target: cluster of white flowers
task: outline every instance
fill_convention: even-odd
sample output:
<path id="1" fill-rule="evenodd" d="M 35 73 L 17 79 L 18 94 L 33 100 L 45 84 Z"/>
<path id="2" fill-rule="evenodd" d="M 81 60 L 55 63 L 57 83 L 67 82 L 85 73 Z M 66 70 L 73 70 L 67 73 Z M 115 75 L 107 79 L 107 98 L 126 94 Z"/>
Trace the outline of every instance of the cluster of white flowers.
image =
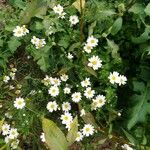
<path id="1" fill-rule="evenodd" d="M 90 53 L 91 53 L 92 49 L 98 45 L 98 39 L 96 39 L 93 35 L 89 37 L 88 37 L 87 41 L 83 49 L 84 49 L 85 52 Z"/>
<path id="2" fill-rule="evenodd" d="M 6 136 L 5 137 L 5 142 L 6 144 L 10 142 L 11 142 L 11 147 L 12 149 L 16 149 L 19 143 L 19 140 L 16 138 L 20 135 L 19 134 L 16 128 L 11 128 L 9 124 L 5 123 L 3 124 L 1 130 L 2 128 L 2 135 Z"/>
<path id="3" fill-rule="evenodd" d="M 24 24 L 23 26 L 19 27 L 21 26 L 15 26 L 17 27 L 13 30 L 14 36 L 19 37 L 25 36 L 25 35 L 29 33 L 29 31 L 25 26 Z"/>
<path id="4" fill-rule="evenodd" d="M 105 96 L 101 95 L 97 95 L 95 99 L 92 99 L 93 102 L 92 102 L 91 106 L 92 110 L 96 110 L 97 108 L 101 108 L 104 104 L 105 106 L 106 100 Z"/>
<path id="5" fill-rule="evenodd" d="M 133 150 L 133 148 L 132 148 L 127 144 L 125 144 L 121 147 L 125 150 Z"/>
<path id="6" fill-rule="evenodd" d="M 79 21 L 79 20 L 78 16 L 74 15 L 72 16 L 70 16 L 69 20 L 71 24 L 71 26 L 75 25 L 80 22 Z"/>
<path id="7" fill-rule="evenodd" d="M 40 39 L 35 36 L 33 36 L 31 40 L 31 42 L 34 46 L 35 44 L 36 49 L 38 49 L 44 47 L 46 43 L 45 40 L 46 39 Z"/>
<path id="8" fill-rule="evenodd" d="M 15 68 L 11 68 L 11 70 L 8 77 L 7 75 L 6 77 L 6 74 L 3 78 L 3 80 L 6 84 L 7 83 L 12 79 L 13 81 L 15 78 L 16 73 L 17 69 Z"/>
<path id="9" fill-rule="evenodd" d="M 109 79 L 111 84 L 115 84 L 115 83 L 119 85 L 119 86 L 124 85 L 126 84 L 127 80 L 127 78 L 123 75 L 121 75 L 117 72 L 115 71 L 111 73 L 110 74 L 108 78 Z"/>
<path id="10" fill-rule="evenodd" d="M 64 11 L 63 5 L 62 7 L 59 3 L 58 5 L 54 6 L 53 9 L 54 13 L 58 14 L 59 15 L 58 18 L 64 19 L 66 14 Z"/>
<path id="11" fill-rule="evenodd" d="M 26 104 L 24 99 L 20 97 L 18 99 L 17 97 L 15 101 L 14 102 L 14 107 L 18 109 L 23 109 L 24 108 Z"/>

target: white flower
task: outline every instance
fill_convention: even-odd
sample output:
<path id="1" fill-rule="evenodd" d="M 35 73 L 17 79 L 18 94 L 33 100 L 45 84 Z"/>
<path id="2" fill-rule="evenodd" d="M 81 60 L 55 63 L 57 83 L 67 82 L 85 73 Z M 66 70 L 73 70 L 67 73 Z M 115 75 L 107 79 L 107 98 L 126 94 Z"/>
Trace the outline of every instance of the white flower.
<path id="1" fill-rule="evenodd" d="M 10 126 L 9 124 L 3 124 L 2 127 L 2 135 L 8 135 L 9 134 Z"/>
<path id="2" fill-rule="evenodd" d="M 43 82 L 45 86 L 51 85 L 51 76 L 50 78 L 47 74 L 43 80 L 42 79 L 42 84 Z"/>
<path id="3" fill-rule="evenodd" d="M 78 142 L 82 140 L 83 138 L 83 134 L 80 132 L 77 133 L 76 141 Z"/>
<path id="4" fill-rule="evenodd" d="M 39 42 L 39 38 L 38 38 L 35 36 L 33 36 L 31 40 L 31 43 L 35 45 L 37 45 Z"/>
<path id="5" fill-rule="evenodd" d="M 10 139 L 14 139 L 18 137 L 19 134 L 16 128 L 11 128 L 9 133 L 9 137 Z"/>
<path id="6" fill-rule="evenodd" d="M 10 85 L 9 88 L 11 90 L 15 89 L 16 88 L 12 85 Z"/>
<path id="7" fill-rule="evenodd" d="M 42 142 L 45 142 L 46 141 L 45 136 L 45 134 L 43 133 L 41 133 L 40 138 Z"/>
<path id="8" fill-rule="evenodd" d="M 80 115 L 81 117 L 85 115 L 86 114 L 84 109 L 83 108 L 80 112 Z"/>
<path id="9" fill-rule="evenodd" d="M 62 120 L 62 124 L 70 124 L 72 122 L 73 118 L 71 114 L 72 113 L 65 112 L 63 115 L 62 114 L 60 119 Z"/>
<path id="10" fill-rule="evenodd" d="M 97 110 L 95 109 L 100 108 L 104 105 L 105 105 L 106 101 L 106 100 L 105 96 L 101 95 L 97 95 L 95 99 L 93 99 L 92 108 L 92 109 Z"/>
<path id="11" fill-rule="evenodd" d="M 56 86 L 51 86 L 49 90 L 48 91 L 49 94 L 53 97 L 55 97 L 59 95 L 59 88 Z"/>
<path id="12" fill-rule="evenodd" d="M 61 84 L 61 80 L 57 78 L 51 78 L 51 84 L 55 86 L 60 86 Z"/>
<path id="13" fill-rule="evenodd" d="M 22 27 L 18 26 L 15 26 L 17 27 L 13 30 L 14 34 L 13 35 L 17 37 L 21 37 L 24 36 L 24 32 Z"/>
<path id="14" fill-rule="evenodd" d="M 60 13 L 58 18 L 64 19 L 66 14 L 67 13 L 63 12 L 61 14 Z"/>
<path id="15" fill-rule="evenodd" d="M 4 76 L 3 79 L 4 82 L 7 83 L 8 83 L 8 82 L 10 79 L 10 77 L 8 76 Z"/>
<path id="16" fill-rule="evenodd" d="M 94 47 L 98 45 L 98 39 L 94 38 L 93 34 L 92 36 L 88 37 L 87 42 L 88 45 L 92 47 Z"/>
<path id="17" fill-rule="evenodd" d="M 24 24 L 22 27 L 23 33 L 23 35 L 25 35 L 29 33 L 29 31 Z"/>
<path id="18" fill-rule="evenodd" d="M 39 39 L 39 42 L 34 46 L 36 46 L 36 50 L 37 49 L 44 47 L 45 43 L 46 45 L 45 39 Z"/>
<path id="19" fill-rule="evenodd" d="M 122 147 L 123 149 L 128 150 L 133 150 L 133 148 L 131 148 L 128 144 L 124 144 Z"/>
<path id="20" fill-rule="evenodd" d="M 81 82 L 81 86 L 83 87 L 87 87 L 91 85 L 90 80 L 90 78 L 86 78 L 85 80 Z"/>
<path id="21" fill-rule="evenodd" d="M 67 58 L 71 60 L 72 59 L 75 57 L 70 53 L 68 53 Z"/>
<path id="22" fill-rule="evenodd" d="M 102 60 L 97 56 L 93 56 L 87 60 L 89 60 L 88 66 L 94 68 L 92 69 L 97 70 L 102 67 Z"/>
<path id="23" fill-rule="evenodd" d="M 15 75 L 17 73 L 12 72 L 9 73 L 11 74 L 9 74 L 12 79 L 13 81 L 15 77 Z"/>
<path id="24" fill-rule="evenodd" d="M 11 148 L 13 149 L 17 149 L 19 142 L 19 140 L 17 139 L 11 143 Z"/>
<path id="25" fill-rule="evenodd" d="M 70 16 L 69 20 L 71 24 L 72 25 L 76 25 L 79 21 L 78 16 L 74 15 L 72 16 Z"/>
<path id="26" fill-rule="evenodd" d="M 127 79 L 124 75 L 120 75 L 119 78 L 119 86 L 124 85 L 126 84 L 127 80 Z"/>
<path id="27" fill-rule="evenodd" d="M 93 98 L 94 94 L 95 94 L 95 90 L 92 90 L 91 87 L 90 87 L 86 88 L 86 90 L 84 92 L 84 96 L 89 99 Z"/>
<path id="28" fill-rule="evenodd" d="M 71 93 L 71 89 L 68 87 L 66 87 L 63 89 L 65 94 L 70 94 Z"/>
<path id="29" fill-rule="evenodd" d="M 59 4 L 57 5 L 53 8 L 53 11 L 57 14 L 61 15 L 63 12 L 63 7 Z"/>
<path id="30" fill-rule="evenodd" d="M 108 78 L 109 79 L 111 84 L 119 83 L 120 82 L 119 73 L 115 71 L 112 73 L 111 72 Z"/>
<path id="31" fill-rule="evenodd" d="M 90 53 L 92 52 L 90 51 L 94 48 L 93 47 L 87 44 L 85 44 L 84 48 L 83 48 L 85 52 Z"/>
<path id="32" fill-rule="evenodd" d="M 62 75 L 60 76 L 62 77 L 60 77 L 62 81 L 66 82 L 68 79 L 69 78 L 68 75 L 64 74 Z"/>
<path id="33" fill-rule="evenodd" d="M 62 110 L 67 112 L 67 111 L 71 110 L 71 106 L 69 102 L 63 102 L 62 106 Z"/>
<path id="34" fill-rule="evenodd" d="M 14 102 L 14 107 L 18 109 L 23 109 L 24 108 L 26 104 L 24 99 L 20 97 L 18 99 L 17 97 L 15 101 Z"/>
<path id="35" fill-rule="evenodd" d="M 94 134 L 94 127 L 93 126 L 89 124 L 85 124 L 82 130 L 83 135 L 87 137 Z"/>
<path id="36" fill-rule="evenodd" d="M 13 72 L 17 72 L 17 69 L 15 68 L 11 68 L 12 73 Z"/>
<path id="37" fill-rule="evenodd" d="M 47 110 L 50 112 L 57 111 L 58 107 L 58 103 L 57 105 L 56 101 L 52 101 L 54 102 L 48 102 L 47 106 Z"/>
<path id="38" fill-rule="evenodd" d="M 6 144 L 10 142 L 11 140 L 9 136 L 6 136 L 4 140 Z"/>
<path id="39" fill-rule="evenodd" d="M 72 94 L 72 101 L 73 101 L 77 103 L 81 100 L 81 96 L 82 97 L 80 92 L 76 92 Z"/>

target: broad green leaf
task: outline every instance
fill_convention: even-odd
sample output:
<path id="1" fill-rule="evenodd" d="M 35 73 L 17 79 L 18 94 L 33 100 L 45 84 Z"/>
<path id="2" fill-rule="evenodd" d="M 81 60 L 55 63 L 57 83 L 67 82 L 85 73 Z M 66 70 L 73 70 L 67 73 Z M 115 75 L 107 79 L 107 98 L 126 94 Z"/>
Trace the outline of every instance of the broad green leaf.
<path id="1" fill-rule="evenodd" d="M 133 82 L 133 90 L 137 92 L 140 92 L 145 90 L 145 86 L 144 82 L 134 81 Z"/>
<path id="2" fill-rule="evenodd" d="M 130 142 L 131 143 L 135 145 L 139 143 L 138 142 L 131 134 L 126 131 L 127 130 L 122 129 L 125 135 Z"/>
<path id="3" fill-rule="evenodd" d="M 144 6 L 142 4 L 136 3 L 127 11 L 134 13 L 134 14 L 138 14 L 139 15 L 144 14 Z"/>
<path id="4" fill-rule="evenodd" d="M 67 140 L 69 143 L 69 145 L 72 145 L 75 141 L 77 136 L 78 128 L 78 122 L 77 115 L 71 124 L 71 127 L 69 131 L 68 132 L 67 136 Z"/>
<path id="5" fill-rule="evenodd" d="M 112 58 L 116 58 L 116 59 L 120 58 L 119 52 L 118 54 L 119 49 L 118 45 L 114 43 L 114 41 L 107 39 L 106 38 L 109 49 L 110 47 Z"/>
<path id="6" fill-rule="evenodd" d="M 13 53 L 14 53 L 21 44 L 21 43 L 17 38 L 13 37 L 9 40 L 11 41 L 8 41 L 8 47 L 12 54 Z"/>
<path id="7" fill-rule="evenodd" d="M 116 34 L 121 30 L 123 21 L 122 17 L 121 17 L 117 18 L 117 19 L 114 23 L 111 28 L 111 34 L 114 35 Z"/>
<path id="8" fill-rule="evenodd" d="M 85 5 L 85 0 L 77 0 L 72 4 L 80 13 L 81 11 L 81 3 L 82 5 L 82 9 L 84 9 Z"/>
<path id="9" fill-rule="evenodd" d="M 148 3 L 148 5 L 146 7 L 144 11 L 145 11 L 146 15 L 150 16 L 150 3 Z"/>
<path id="10" fill-rule="evenodd" d="M 132 37 L 132 42 L 138 44 L 143 43 L 150 39 L 149 32 L 150 34 L 150 30 L 148 26 L 147 29 L 146 27 L 144 33 L 143 33 L 138 37 Z"/>
<path id="11" fill-rule="evenodd" d="M 78 49 L 81 44 L 82 43 L 78 42 L 73 44 L 69 47 L 68 52 L 71 52 L 74 51 L 77 47 Z"/>
<path id="12" fill-rule="evenodd" d="M 93 31 L 96 26 L 96 23 L 98 22 L 94 21 L 89 27 L 89 31 L 88 34 L 89 36 L 93 35 Z"/>
<path id="13" fill-rule="evenodd" d="M 85 66 L 85 70 L 92 75 L 96 77 L 97 77 L 97 72 L 96 74 L 95 69 L 94 71 L 91 67 Z"/>
<path id="14" fill-rule="evenodd" d="M 23 14 L 20 19 L 21 24 L 26 24 L 30 22 L 31 18 L 35 16 L 41 18 L 42 18 L 43 15 L 46 15 L 47 7 L 47 2 L 44 0 L 43 1 L 37 0 L 33 0 L 27 4 L 26 8 L 23 13 Z"/>
<path id="15" fill-rule="evenodd" d="M 133 109 L 131 106 L 131 113 L 127 126 L 129 130 L 137 123 L 140 122 L 144 122 L 146 119 L 147 114 L 149 114 L 150 112 L 150 102 L 149 104 L 150 96 L 150 86 L 149 84 L 143 89 L 142 90 L 139 94 L 134 94 L 131 99 L 134 103 Z"/>
<path id="16" fill-rule="evenodd" d="M 46 143 L 49 149 L 52 150 L 67 150 L 68 148 L 68 144 L 65 136 L 61 130 L 60 130 L 54 122 L 48 119 L 44 118 L 42 120 L 42 124 L 43 130 L 45 134 Z"/>

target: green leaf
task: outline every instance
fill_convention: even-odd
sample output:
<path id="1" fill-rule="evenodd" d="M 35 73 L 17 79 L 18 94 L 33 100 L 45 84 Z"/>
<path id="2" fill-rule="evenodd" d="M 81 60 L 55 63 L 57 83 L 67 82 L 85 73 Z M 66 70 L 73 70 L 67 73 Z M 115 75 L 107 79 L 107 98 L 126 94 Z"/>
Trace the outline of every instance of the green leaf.
<path id="1" fill-rule="evenodd" d="M 68 148 L 68 143 L 67 143 L 65 135 L 63 133 L 57 126 L 54 122 L 48 119 L 44 118 L 42 120 L 42 124 L 43 130 L 45 134 L 46 143 L 49 149 L 52 150 L 67 150 Z"/>
<path id="2" fill-rule="evenodd" d="M 146 7 L 144 11 L 145 11 L 146 15 L 150 16 L 150 3 L 148 3 L 148 5 Z"/>
<path id="3" fill-rule="evenodd" d="M 96 74 L 95 69 L 94 71 L 91 67 L 85 66 L 85 70 L 92 75 L 96 77 L 97 77 L 97 72 Z"/>
<path id="4" fill-rule="evenodd" d="M 43 1 L 37 0 L 33 0 L 27 4 L 26 8 L 23 13 L 23 14 L 20 19 L 21 24 L 26 24 L 30 22 L 31 18 L 35 16 L 41 18 L 42 18 L 43 15 L 46 15 L 47 7 L 47 2 L 44 0 Z"/>
<path id="5" fill-rule="evenodd" d="M 119 49 L 118 45 L 114 43 L 114 41 L 107 39 L 106 38 L 109 49 L 110 47 L 112 58 L 119 59 L 120 59 L 120 57 L 119 52 L 118 54 Z"/>
<path id="6" fill-rule="evenodd" d="M 121 30 L 123 21 L 122 17 L 121 17 L 117 18 L 117 19 L 112 26 L 111 30 L 111 34 L 114 35 L 116 34 Z"/>
<path id="7" fill-rule="evenodd" d="M 150 84 L 149 84 L 143 89 L 142 90 L 139 94 L 134 94 L 131 99 L 134 103 L 133 109 L 132 107 L 131 109 L 131 113 L 127 126 L 129 130 L 137 123 L 140 122 L 144 122 L 146 119 L 147 114 L 150 113 L 150 103 L 148 102 L 150 99 Z M 139 93 L 139 89 L 138 87 L 138 91 Z"/>
<path id="8" fill-rule="evenodd" d="M 77 115 L 71 124 L 71 127 L 69 131 L 68 130 L 67 139 L 68 143 L 69 141 L 69 146 L 73 144 L 75 141 L 77 136 L 78 128 L 78 122 Z"/>
<path id="9" fill-rule="evenodd" d="M 93 31 L 96 26 L 96 23 L 98 22 L 94 21 L 89 27 L 89 31 L 88 34 L 89 36 L 93 35 Z"/>
<path id="10" fill-rule="evenodd" d="M 127 11 L 134 13 L 134 14 L 138 14 L 139 15 L 144 14 L 144 6 L 142 4 L 136 3 Z"/>
<path id="11" fill-rule="evenodd" d="M 8 47 L 12 54 L 13 53 L 14 53 L 21 44 L 21 43 L 17 38 L 13 37 L 9 40 L 11 41 L 8 41 Z"/>
<path id="12" fill-rule="evenodd" d="M 1 133 L 3 122 L 4 124 L 4 119 L 3 119 L 1 120 L 0 121 L 0 131 Z"/>
<path id="13" fill-rule="evenodd" d="M 72 5 L 80 12 L 81 12 L 81 6 L 80 1 L 82 2 L 82 9 L 84 9 L 85 5 L 85 0 L 76 0 Z"/>

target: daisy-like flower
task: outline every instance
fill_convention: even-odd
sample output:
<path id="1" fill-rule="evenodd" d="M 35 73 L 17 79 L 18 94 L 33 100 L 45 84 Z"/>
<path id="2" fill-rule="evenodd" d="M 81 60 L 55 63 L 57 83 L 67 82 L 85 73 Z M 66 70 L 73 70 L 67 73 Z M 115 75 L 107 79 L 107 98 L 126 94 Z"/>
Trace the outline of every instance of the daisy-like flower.
<path id="1" fill-rule="evenodd" d="M 132 148 L 127 144 L 125 144 L 121 146 L 123 149 L 128 150 L 133 150 L 133 148 Z"/>
<path id="2" fill-rule="evenodd" d="M 17 139 L 11 143 L 11 148 L 13 149 L 17 149 L 19 142 L 19 140 Z"/>
<path id="3" fill-rule="evenodd" d="M 74 58 L 74 56 L 70 53 L 68 53 L 67 58 L 70 60 Z"/>
<path id="4" fill-rule="evenodd" d="M 62 77 L 60 77 L 62 81 L 66 82 L 68 79 L 69 78 L 68 75 L 64 74 L 62 75 L 60 76 Z"/>
<path id="5" fill-rule="evenodd" d="M 71 89 L 69 87 L 65 87 L 63 90 L 65 94 L 70 94 L 71 93 Z"/>
<path id="6" fill-rule="evenodd" d="M 85 115 L 86 114 L 84 109 L 83 108 L 80 112 L 80 115 L 81 117 Z"/>
<path id="7" fill-rule="evenodd" d="M 82 140 L 83 138 L 83 134 L 81 132 L 77 132 L 76 142 L 77 141 L 78 142 Z"/>
<path id="8" fill-rule="evenodd" d="M 24 31 L 22 27 L 18 26 L 16 26 L 16 27 L 13 31 L 13 35 L 17 37 L 20 37 L 24 36 Z"/>
<path id="9" fill-rule="evenodd" d="M 84 96 L 89 99 L 93 98 L 94 94 L 95 94 L 95 90 L 92 90 L 91 87 L 87 87 L 85 91 L 84 92 Z"/>
<path id="10" fill-rule="evenodd" d="M 92 109 L 96 110 L 97 108 L 101 108 L 104 104 L 105 106 L 106 100 L 105 96 L 101 95 L 97 95 L 97 96 L 94 100 L 93 98 Z"/>
<path id="11" fill-rule="evenodd" d="M 55 97 L 59 95 L 59 88 L 56 86 L 51 86 L 49 90 L 48 91 L 49 94 L 53 97 Z"/>
<path id="12" fill-rule="evenodd" d="M 60 86 L 61 84 L 61 80 L 57 78 L 51 78 L 51 84 L 55 86 Z"/>
<path id="13" fill-rule="evenodd" d="M 45 40 L 46 39 L 39 39 L 39 42 L 34 46 L 36 46 L 36 50 L 37 49 L 44 47 L 46 43 Z"/>
<path id="14" fill-rule="evenodd" d="M 89 60 L 88 66 L 94 68 L 92 69 L 97 70 L 102 67 L 102 61 L 99 57 L 94 55 L 95 56 L 93 56 L 87 60 Z"/>
<path id="15" fill-rule="evenodd" d="M 115 71 L 112 73 L 111 72 L 108 78 L 109 79 L 111 84 L 119 83 L 120 82 L 119 73 Z"/>
<path id="16" fill-rule="evenodd" d="M 124 75 L 120 75 L 119 78 L 120 79 L 118 84 L 120 85 L 118 86 L 125 85 L 127 81 L 127 79 Z"/>
<path id="17" fill-rule="evenodd" d="M 72 113 L 65 112 L 63 115 L 62 114 L 60 119 L 62 120 L 62 124 L 70 124 L 72 122 L 73 118 L 71 114 Z"/>
<path id="18" fill-rule="evenodd" d="M 10 77 L 8 76 L 4 76 L 3 79 L 4 82 L 7 83 L 8 83 L 8 82 L 10 79 Z"/>
<path id="19" fill-rule="evenodd" d="M 51 85 L 51 76 L 50 78 L 47 74 L 46 76 L 42 81 L 42 83 L 46 86 Z"/>
<path id="20" fill-rule="evenodd" d="M 62 14 L 64 9 L 63 8 L 59 3 L 58 5 L 56 5 L 53 9 L 53 11 L 57 14 L 61 15 Z"/>
<path id="21" fill-rule="evenodd" d="M 14 139 L 18 137 L 19 134 L 16 128 L 11 128 L 9 133 L 9 137 L 10 139 Z"/>
<path id="22" fill-rule="evenodd" d="M 82 130 L 83 135 L 87 137 L 94 134 L 94 127 L 90 124 L 85 124 Z"/>
<path id="23" fill-rule="evenodd" d="M 6 136 L 4 140 L 6 144 L 10 142 L 12 139 L 11 140 L 9 136 L 10 135 Z"/>
<path id="24" fill-rule="evenodd" d="M 14 102 L 14 107 L 18 109 L 23 109 L 24 108 L 26 104 L 24 99 L 20 97 L 18 99 L 17 97 L 15 101 Z"/>
<path id="25" fill-rule="evenodd" d="M 75 101 L 73 102 L 78 103 L 81 99 L 82 97 L 80 92 L 76 92 L 72 94 L 72 101 Z"/>
<path id="26" fill-rule="evenodd" d="M 90 53 L 91 53 L 91 52 L 93 48 L 93 47 L 87 44 L 85 44 L 84 48 L 83 48 L 85 52 Z"/>
<path id="27" fill-rule="evenodd" d="M 81 82 L 81 86 L 83 87 L 87 87 L 91 85 L 90 80 L 90 78 L 86 78 L 85 80 Z"/>
<path id="28" fill-rule="evenodd" d="M 71 110 L 71 104 L 68 102 L 63 102 L 62 106 L 62 110 L 66 112 L 70 110 Z"/>
<path id="29" fill-rule="evenodd" d="M 87 42 L 88 45 L 92 47 L 96 47 L 98 44 L 98 39 L 97 39 L 92 35 L 93 36 L 88 37 Z"/>
<path id="30" fill-rule="evenodd" d="M 29 31 L 24 24 L 22 27 L 23 33 L 23 35 L 25 35 L 29 33 Z"/>
<path id="31" fill-rule="evenodd" d="M 8 135 L 10 130 L 10 125 L 8 124 L 3 124 L 2 127 L 2 135 Z"/>
<path id="32" fill-rule="evenodd" d="M 56 101 L 50 101 L 52 102 L 48 102 L 47 107 L 46 107 L 49 112 L 57 111 L 58 107 L 58 103 L 57 105 Z"/>
<path id="33" fill-rule="evenodd" d="M 65 19 L 65 17 L 66 13 L 64 12 L 61 13 L 61 15 L 60 13 L 58 18 Z"/>
<path id="34" fill-rule="evenodd" d="M 31 40 L 31 43 L 35 45 L 37 45 L 39 42 L 39 38 L 38 38 L 35 36 L 33 36 Z"/>
<path id="35" fill-rule="evenodd" d="M 78 16 L 74 15 L 72 16 L 70 16 L 69 20 L 72 26 L 77 24 L 79 21 L 79 20 Z"/>
<path id="36" fill-rule="evenodd" d="M 42 142 L 45 142 L 46 141 L 44 131 L 42 134 L 41 132 L 40 138 Z"/>

